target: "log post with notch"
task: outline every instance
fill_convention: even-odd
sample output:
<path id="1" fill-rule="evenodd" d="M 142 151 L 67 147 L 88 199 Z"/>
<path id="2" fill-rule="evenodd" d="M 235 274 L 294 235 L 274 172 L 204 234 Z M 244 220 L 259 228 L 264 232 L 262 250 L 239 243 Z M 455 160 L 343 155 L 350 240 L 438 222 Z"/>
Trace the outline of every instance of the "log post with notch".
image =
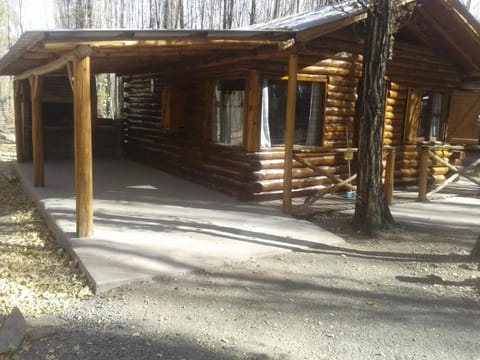
<path id="1" fill-rule="evenodd" d="M 74 80 L 73 86 L 74 108 L 74 138 L 75 170 L 76 208 L 76 228 L 78 237 L 89 237 L 93 235 L 93 186 L 92 141 L 90 78 L 90 56 L 74 56 L 73 62 Z"/>
<path id="2" fill-rule="evenodd" d="M 41 94 L 43 79 L 43 77 L 39 75 L 32 75 L 29 79 L 30 83 L 32 108 L 32 140 L 33 162 L 34 184 L 35 187 L 45 187 L 44 164 L 43 132 L 42 119 L 42 113 Z"/>
<path id="3" fill-rule="evenodd" d="M 287 99 L 286 114 L 285 137 L 284 173 L 283 186 L 283 213 L 290 213 L 292 205 L 292 177 L 293 155 L 293 150 L 295 134 L 295 121 L 296 103 L 297 81 L 298 53 L 293 52 L 289 55 L 288 62 L 288 74 Z"/>

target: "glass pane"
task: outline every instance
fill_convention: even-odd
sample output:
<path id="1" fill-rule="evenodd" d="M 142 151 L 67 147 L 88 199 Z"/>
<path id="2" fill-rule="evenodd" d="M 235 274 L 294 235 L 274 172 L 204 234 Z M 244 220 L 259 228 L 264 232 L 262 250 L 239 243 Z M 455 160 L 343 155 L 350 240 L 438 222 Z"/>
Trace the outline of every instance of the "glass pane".
<path id="1" fill-rule="evenodd" d="M 443 95 L 444 94 L 428 90 L 423 92 L 422 101 L 422 111 L 420 117 L 420 122 L 418 132 L 418 136 L 423 138 L 427 140 L 437 140 L 441 136 L 440 132 L 441 118 L 443 107 Z"/>
<path id="2" fill-rule="evenodd" d="M 243 145 L 243 130 L 245 89 L 244 80 L 222 80 L 214 82 L 213 111 L 212 132 L 211 137 L 214 142 L 230 145 Z"/>
<path id="3" fill-rule="evenodd" d="M 320 144 L 321 139 L 320 134 L 322 116 L 324 92 L 324 87 L 323 83 L 313 82 L 297 82 L 297 96 L 295 130 L 295 145 L 301 145 L 316 146 Z M 287 99 L 287 87 L 288 83 L 285 81 L 269 80 L 268 83 L 268 121 L 271 143 L 272 146 L 284 145 L 285 135 L 286 107 Z M 264 126 L 261 127 L 265 131 Z"/>

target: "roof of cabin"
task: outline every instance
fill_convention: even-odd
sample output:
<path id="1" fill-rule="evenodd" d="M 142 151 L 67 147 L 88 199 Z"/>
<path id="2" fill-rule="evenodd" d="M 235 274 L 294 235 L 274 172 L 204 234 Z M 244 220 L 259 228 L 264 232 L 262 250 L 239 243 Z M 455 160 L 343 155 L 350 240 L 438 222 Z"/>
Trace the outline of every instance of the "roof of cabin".
<path id="1" fill-rule="evenodd" d="M 82 45 L 88 46 L 91 50 L 92 71 L 96 73 L 109 72 L 124 74 L 140 72 L 157 72 L 159 68 L 170 71 L 181 70 L 232 62 L 242 59 L 267 58 L 273 54 L 291 47 L 295 43 L 307 42 L 334 31 L 365 19 L 368 11 L 353 0 L 348 0 L 336 5 L 326 6 L 310 12 L 290 16 L 236 30 L 63 30 L 31 31 L 25 32 L 0 61 L 0 75 L 19 75 L 29 70 L 53 62 Z M 437 48 L 471 76 L 480 76 L 480 25 L 458 0 L 418 0 L 419 5 L 406 27 L 425 44 Z"/>
<path id="2" fill-rule="evenodd" d="M 255 24 L 247 27 L 248 29 L 267 30 L 278 30 L 280 29 L 292 31 L 303 31 L 315 27 L 323 26 L 357 16 L 358 15 L 366 14 L 366 9 L 360 5 L 358 1 L 352 0 L 348 0 L 337 4 L 324 6 L 314 10 L 299 14 L 295 14 L 276 19 L 263 23 Z"/>

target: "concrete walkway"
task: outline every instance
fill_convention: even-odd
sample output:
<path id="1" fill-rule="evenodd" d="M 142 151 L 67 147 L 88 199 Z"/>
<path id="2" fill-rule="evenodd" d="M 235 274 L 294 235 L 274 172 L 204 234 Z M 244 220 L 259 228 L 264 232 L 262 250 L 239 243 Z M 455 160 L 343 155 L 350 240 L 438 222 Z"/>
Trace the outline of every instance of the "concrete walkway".
<path id="1" fill-rule="evenodd" d="M 32 163 L 17 164 L 17 169 L 21 182 L 40 210 L 58 241 L 77 258 L 91 285 L 97 293 L 135 281 L 147 280 L 164 275 L 182 273 L 297 249 L 315 248 L 320 245 L 339 245 L 343 243 L 343 239 L 308 222 L 283 215 L 273 208 L 241 201 L 151 168 L 133 162 L 121 160 L 95 161 L 94 172 L 94 238 L 77 239 L 75 234 L 74 164 L 67 162 L 51 162 L 45 164 L 45 188 L 34 188 Z"/>

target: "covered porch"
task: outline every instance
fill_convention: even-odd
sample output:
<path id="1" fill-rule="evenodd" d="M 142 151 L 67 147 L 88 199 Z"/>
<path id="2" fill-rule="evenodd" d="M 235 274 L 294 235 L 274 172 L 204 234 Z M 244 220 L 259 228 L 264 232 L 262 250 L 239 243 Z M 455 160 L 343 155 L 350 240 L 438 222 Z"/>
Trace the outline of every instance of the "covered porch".
<path id="1" fill-rule="evenodd" d="M 94 290 L 98 292 L 135 281 L 145 281 L 153 278 L 209 268 L 282 252 L 342 244 L 343 239 L 309 222 L 283 215 L 273 208 L 239 200 L 152 168 L 127 160 L 95 160 L 94 165 L 94 214 L 95 230 L 94 237 L 77 238 L 76 232 L 74 166 L 71 162 L 53 161 L 45 163 L 45 187 L 33 187 L 34 172 L 32 163 L 18 163 L 17 170 L 24 187 L 41 211 L 54 235 L 79 263 Z"/>

